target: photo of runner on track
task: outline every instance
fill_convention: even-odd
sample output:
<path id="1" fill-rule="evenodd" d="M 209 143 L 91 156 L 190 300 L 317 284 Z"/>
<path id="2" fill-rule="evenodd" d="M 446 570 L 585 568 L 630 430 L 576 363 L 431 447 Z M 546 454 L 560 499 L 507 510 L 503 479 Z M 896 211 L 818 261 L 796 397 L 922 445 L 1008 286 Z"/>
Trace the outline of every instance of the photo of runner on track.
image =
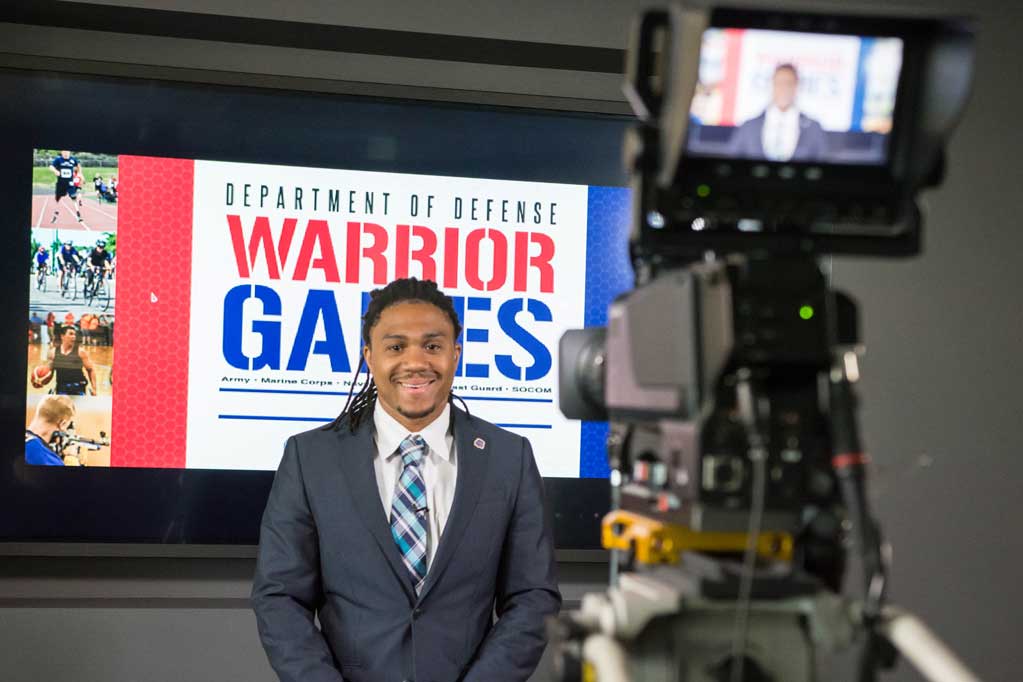
<path id="1" fill-rule="evenodd" d="M 73 229 L 99 233 L 115 231 L 117 222 L 118 166 L 117 155 L 93 153 L 82 151 L 38 149 L 34 154 L 32 182 L 32 228 L 54 228 L 62 231 Z"/>

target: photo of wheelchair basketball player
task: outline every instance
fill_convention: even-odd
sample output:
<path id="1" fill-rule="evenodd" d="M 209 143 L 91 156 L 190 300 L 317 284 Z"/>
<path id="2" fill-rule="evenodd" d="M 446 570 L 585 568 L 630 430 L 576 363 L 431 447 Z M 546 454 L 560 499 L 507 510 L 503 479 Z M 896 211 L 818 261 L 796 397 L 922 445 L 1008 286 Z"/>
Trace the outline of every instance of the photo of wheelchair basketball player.
<path id="1" fill-rule="evenodd" d="M 52 380 L 54 384 L 49 393 L 61 395 L 89 395 L 96 396 L 98 386 L 95 366 L 89 354 L 80 344 L 80 334 L 74 326 L 63 326 L 52 346 L 46 352 L 46 360 L 35 367 L 32 371 L 30 381 L 34 388 L 42 388 Z"/>

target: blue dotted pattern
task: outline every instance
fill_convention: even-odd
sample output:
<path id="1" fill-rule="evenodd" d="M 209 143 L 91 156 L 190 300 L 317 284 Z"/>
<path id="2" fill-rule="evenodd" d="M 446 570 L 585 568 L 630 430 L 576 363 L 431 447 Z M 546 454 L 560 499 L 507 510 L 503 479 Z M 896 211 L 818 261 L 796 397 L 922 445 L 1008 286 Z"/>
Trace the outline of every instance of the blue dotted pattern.
<path id="1" fill-rule="evenodd" d="M 631 210 L 631 192 L 628 188 L 591 186 L 588 190 L 586 281 L 584 321 L 586 327 L 607 325 L 607 308 L 617 296 L 633 287 L 634 277 L 628 254 L 628 240 Z M 582 422 L 580 441 L 580 478 L 605 478 L 610 474 L 606 457 L 606 444 L 609 428 L 607 422 Z"/>

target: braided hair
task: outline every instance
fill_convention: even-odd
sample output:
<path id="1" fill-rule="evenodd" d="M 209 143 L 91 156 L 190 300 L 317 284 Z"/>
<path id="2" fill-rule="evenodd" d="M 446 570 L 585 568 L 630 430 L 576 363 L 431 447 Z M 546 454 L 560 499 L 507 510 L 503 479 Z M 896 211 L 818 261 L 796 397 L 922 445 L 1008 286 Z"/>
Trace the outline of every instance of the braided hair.
<path id="1" fill-rule="evenodd" d="M 371 332 L 384 310 L 399 303 L 414 302 L 428 303 L 437 307 L 448 317 L 453 326 L 455 340 L 461 333 L 462 327 L 451 298 L 440 290 L 435 282 L 428 280 L 420 280 L 414 277 L 395 280 L 386 286 L 370 292 L 370 301 L 363 316 L 362 339 L 364 346 L 370 346 Z M 354 432 L 365 419 L 374 410 L 377 397 L 377 389 L 360 348 L 358 367 L 343 410 L 336 419 L 324 426 L 324 430 L 339 430 L 346 425 L 350 432 Z M 364 368 L 366 372 L 366 380 L 361 389 L 355 394 L 355 386 Z M 466 403 L 452 393 L 448 399 L 457 398 L 464 407 Z"/>

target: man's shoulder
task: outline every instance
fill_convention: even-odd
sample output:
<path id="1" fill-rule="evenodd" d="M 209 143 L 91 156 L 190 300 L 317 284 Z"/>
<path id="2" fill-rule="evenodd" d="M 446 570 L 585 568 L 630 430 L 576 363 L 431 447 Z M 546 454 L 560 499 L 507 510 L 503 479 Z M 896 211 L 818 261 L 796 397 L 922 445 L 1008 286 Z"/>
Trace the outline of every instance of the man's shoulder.
<path id="1" fill-rule="evenodd" d="M 802 112 L 799 113 L 800 126 L 801 128 L 819 130 L 823 131 L 821 124 L 814 118 Z"/>
<path id="2" fill-rule="evenodd" d="M 307 452 L 318 452 L 325 449 L 333 449 L 337 447 L 338 443 L 352 436 L 347 429 L 343 427 L 339 429 L 327 426 L 319 426 L 293 435 L 288 439 L 304 457 Z"/>
<path id="3" fill-rule="evenodd" d="M 740 128 L 748 129 L 759 126 L 762 126 L 766 120 L 767 110 L 764 110 L 758 115 L 748 119 L 739 125 Z"/>
<path id="4" fill-rule="evenodd" d="M 759 145 L 759 136 L 765 125 L 766 112 L 763 112 L 757 116 L 746 120 L 739 124 L 735 130 L 734 136 L 732 142 L 741 145 Z"/>
<path id="5" fill-rule="evenodd" d="M 280 466 L 296 467 L 303 472 L 303 477 L 315 479 L 331 466 L 331 461 L 350 449 L 352 436 L 346 428 L 338 429 L 320 426 L 288 436 Z"/>
<path id="6" fill-rule="evenodd" d="M 456 414 L 456 428 L 467 428 L 474 439 L 481 438 L 495 451 L 500 451 L 504 453 L 522 451 L 527 440 L 524 436 L 514 433 L 504 428 L 479 417 L 460 410 Z"/>
<path id="7" fill-rule="evenodd" d="M 32 465 L 57 465 L 63 463 L 55 453 L 46 446 L 38 436 L 34 436 L 30 438 L 26 436 L 26 463 Z"/>

